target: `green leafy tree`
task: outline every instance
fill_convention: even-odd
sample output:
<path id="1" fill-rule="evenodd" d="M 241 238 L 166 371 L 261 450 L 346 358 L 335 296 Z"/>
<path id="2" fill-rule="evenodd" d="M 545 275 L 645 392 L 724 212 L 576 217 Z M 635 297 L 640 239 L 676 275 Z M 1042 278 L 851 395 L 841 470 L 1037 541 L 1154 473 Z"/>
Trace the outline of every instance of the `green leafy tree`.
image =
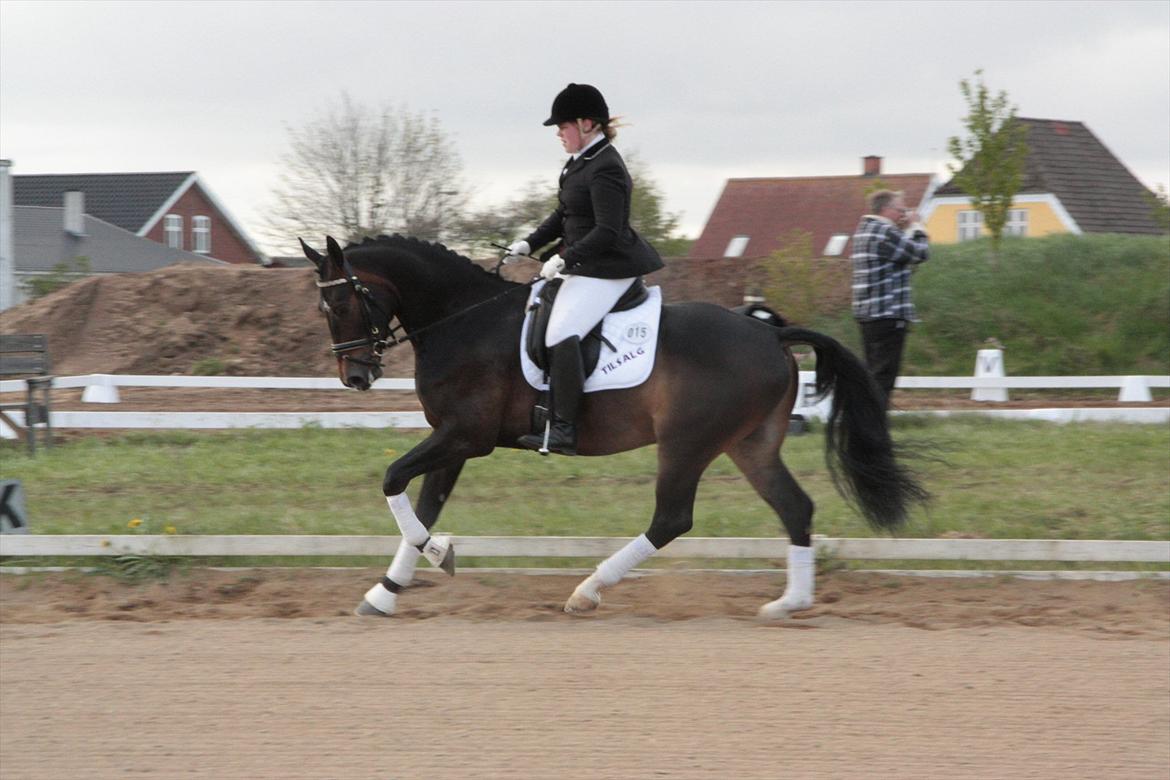
<path id="1" fill-rule="evenodd" d="M 1165 231 L 1170 231 L 1170 198 L 1164 185 L 1157 184 L 1154 192 L 1147 195 L 1150 204 L 1152 217 L 1159 228 Z"/>
<path id="2" fill-rule="evenodd" d="M 54 265 L 50 272 L 42 276 L 35 277 L 26 282 L 26 287 L 30 299 L 40 298 L 88 276 L 91 272 L 92 268 L 89 258 L 84 256 L 78 256 L 69 261 L 63 261 Z"/>
<path id="3" fill-rule="evenodd" d="M 948 150 L 958 164 L 948 164 L 956 185 L 971 197 L 973 207 L 982 213 L 984 225 L 991 237 L 993 256 L 998 254 L 1000 241 L 1014 197 L 1022 185 L 1024 168 L 1028 150 L 1026 141 L 1027 127 L 1016 120 L 1016 107 L 1011 105 L 1005 91 L 992 96 L 983 79 L 983 70 L 975 70 L 976 82 L 960 81 L 960 89 L 968 105 L 968 114 L 962 119 L 968 135 L 964 138 L 951 137 L 948 142 Z"/>
<path id="4" fill-rule="evenodd" d="M 298 236 L 320 236 L 328 234 L 350 241 L 381 234 L 401 233 L 425 240 L 444 240 L 460 219 L 469 195 L 461 183 L 462 163 L 453 143 L 435 117 L 401 108 L 372 108 L 356 102 L 343 92 L 340 103 L 298 127 L 287 127 L 289 147 L 280 157 L 282 172 L 274 191 L 275 203 L 267 217 L 267 233 L 287 247 Z"/>
<path id="5" fill-rule="evenodd" d="M 791 322 L 807 326 L 812 324 L 820 317 L 848 310 L 850 299 L 850 272 L 849 261 L 840 258 L 820 257 L 814 251 L 811 232 L 799 229 L 794 229 L 779 237 L 778 248 L 760 262 L 762 292 L 768 304 Z"/>

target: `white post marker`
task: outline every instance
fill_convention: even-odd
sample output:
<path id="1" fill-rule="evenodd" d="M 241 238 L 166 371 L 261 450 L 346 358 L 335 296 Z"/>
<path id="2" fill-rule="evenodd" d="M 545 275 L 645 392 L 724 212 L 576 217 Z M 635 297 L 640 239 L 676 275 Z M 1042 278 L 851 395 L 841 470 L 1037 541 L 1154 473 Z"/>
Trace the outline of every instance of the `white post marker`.
<path id="1" fill-rule="evenodd" d="M 1004 369 L 1003 352 L 999 349 L 980 349 L 977 353 L 974 378 L 1003 378 L 1005 374 Z M 975 401 L 1004 402 L 1009 401 L 1007 388 L 974 388 L 970 398 Z"/>
<path id="2" fill-rule="evenodd" d="M 1129 375 L 1123 378 L 1118 399 L 1119 402 L 1145 403 L 1152 401 L 1152 396 L 1147 382 L 1144 376 Z"/>

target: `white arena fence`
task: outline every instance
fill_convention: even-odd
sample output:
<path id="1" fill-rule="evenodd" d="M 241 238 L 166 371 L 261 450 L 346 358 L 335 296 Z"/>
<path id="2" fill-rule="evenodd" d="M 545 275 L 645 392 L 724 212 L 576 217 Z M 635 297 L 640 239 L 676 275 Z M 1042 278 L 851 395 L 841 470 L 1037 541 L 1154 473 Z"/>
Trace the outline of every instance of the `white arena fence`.
<path id="1" fill-rule="evenodd" d="M 988 402 L 988 408 L 975 410 L 913 412 L 939 416 L 975 414 L 1013 419 L 1040 419 L 1054 422 L 1111 421 L 1164 424 L 1170 421 L 1170 408 L 1153 407 L 994 409 L 996 401 L 1006 401 L 1008 389 L 1119 389 L 1119 403 L 1147 403 L 1152 400 L 1151 389 L 1170 389 L 1170 375 L 1086 376 L 1042 376 L 1016 377 L 984 375 L 969 377 L 898 377 L 896 387 L 908 390 L 972 390 L 973 399 Z M 429 428 L 422 412 L 141 412 L 52 410 L 52 428 L 146 429 L 298 428 L 312 425 L 327 428 Z M 112 405 L 120 402 L 118 387 L 355 391 L 347 389 L 337 378 L 188 376 L 91 374 L 53 378 L 53 389 L 84 388 L 82 402 Z M 815 373 L 802 370 L 800 389 L 794 413 L 814 421 L 827 417 L 830 399 L 815 400 Z M 413 378 L 382 378 L 371 388 L 375 391 L 415 392 Z M 0 393 L 25 391 L 25 380 L 0 380 Z M 0 438 L 14 438 L 14 433 L 0 421 Z M 22 413 L 11 413 L 18 425 L 24 422 Z"/>
<path id="2" fill-rule="evenodd" d="M 5 534 L 0 535 L 0 557 L 19 559 L 37 557 L 168 556 L 199 557 L 238 557 L 373 556 L 390 559 L 399 545 L 399 536 L 281 535 L 101 535 Z M 933 539 L 833 538 L 816 536 L 813 543 L 818 552 L 843 560 L 1012 561 L 1170 564 L 1170 541 L 1022 539 Z M 451 536 L 460 557 L 553 558 L 600 558 L 610 556 L 629 541 L 622 537 L 539 537 Z M 780 538 L 704 537 L 677 539 L 657 553 L 656 557 L 696 559 L 785 559 L 789 542 Z"/>

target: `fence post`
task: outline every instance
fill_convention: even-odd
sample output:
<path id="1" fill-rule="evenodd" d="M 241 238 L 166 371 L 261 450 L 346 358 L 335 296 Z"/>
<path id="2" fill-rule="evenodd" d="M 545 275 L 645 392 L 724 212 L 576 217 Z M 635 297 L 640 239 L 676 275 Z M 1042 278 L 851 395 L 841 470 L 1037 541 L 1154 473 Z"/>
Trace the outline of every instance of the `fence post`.
<path id="1" fill-rule="evenodd" d="M 974 378 L 1001 378 L 1005 377 L 1002 349 L 980 349 L 977 353 Z M 1008 393 L 1006 387 L 998 388 L 974 388 L 971 395 L 971 399 L 977 401 L 1004 402 L 1008 401 Z"/>
<path id="2" fill-rule="evenodd" d="M 1133 375 L 1123 377 L 1118 400 L 1120 402 L 1148 402 L 1152 401 L 1152 396 L 1147 382 L 1145 376 Z"/>
<path id="3" fill-rule="evenodd" d="M 81 400 L 85 403 L 101 403 L 116 404 L 120 402 L 120 397 L 113 379 L 110 375 L 93 375 L 97 382 L 85 386 Z"/>

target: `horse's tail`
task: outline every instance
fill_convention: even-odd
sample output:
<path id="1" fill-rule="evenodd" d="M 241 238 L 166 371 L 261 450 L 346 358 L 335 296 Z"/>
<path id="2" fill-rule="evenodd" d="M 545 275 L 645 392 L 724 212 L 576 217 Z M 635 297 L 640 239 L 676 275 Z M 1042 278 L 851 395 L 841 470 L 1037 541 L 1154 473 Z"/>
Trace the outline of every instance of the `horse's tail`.
<path id="1" fill-rule="evenodd" d="M 863 363 L 838 341 L 824 334 L 802 328 L 782 327 L 778 329 L 782 342 L 812 345 L 816 355 L 816 390 L 818 394 L 833 393 L 831 407 L 826 426 L 826 461 L 837 489 L 857 506 L 872 527 L 879 530 L 893 531 L 903 524 L 911 504 L 925 502 L 929 495 L 906 468 L 898 462 L 888 423 L 884 395 Z"/>

